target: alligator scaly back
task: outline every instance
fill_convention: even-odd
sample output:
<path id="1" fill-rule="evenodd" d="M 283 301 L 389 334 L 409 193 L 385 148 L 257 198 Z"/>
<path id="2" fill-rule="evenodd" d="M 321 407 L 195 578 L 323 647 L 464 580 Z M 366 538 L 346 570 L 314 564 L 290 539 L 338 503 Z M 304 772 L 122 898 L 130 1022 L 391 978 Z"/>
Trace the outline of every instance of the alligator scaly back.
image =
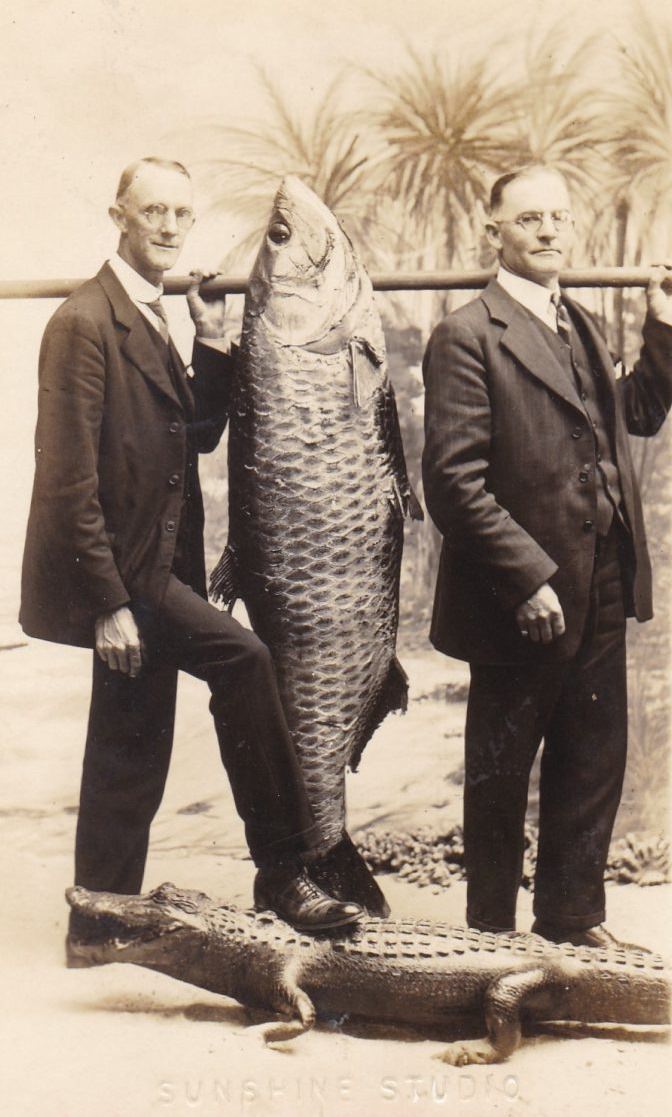
<path id="1" fill-rule="evenodd" d="M 466 1020 L 476 1035 L 485 1031 L 485 1038 L 452 1042 L 441 1055 L 450 1064 L 502 1061 L 520 1044 L 523 1022 L 566 1021 L 658 1026 L 670 1024 L 670 973 L 660 956 L 636 949 L 597 950 L 550 943 L 533 934 L 497 935 L 426 920 L 369 920 L 336 935 L 309 937 L 294 930 L 272 913 L 244 911 L 167 883 L 146 896 L 123 896 L 69 888 L 67 895 L 72 908 L 91 921 L 96 945 L 82 947 L 72 964 L 87 965 L 125 961 L 145 966 L 289 1019 L 266 1028 L 267 1041 L 287 1040 L 310 1028 L 317 1019 L 342 1020 L 349 1018 L 429 1028 L 447 1037 Z"/>

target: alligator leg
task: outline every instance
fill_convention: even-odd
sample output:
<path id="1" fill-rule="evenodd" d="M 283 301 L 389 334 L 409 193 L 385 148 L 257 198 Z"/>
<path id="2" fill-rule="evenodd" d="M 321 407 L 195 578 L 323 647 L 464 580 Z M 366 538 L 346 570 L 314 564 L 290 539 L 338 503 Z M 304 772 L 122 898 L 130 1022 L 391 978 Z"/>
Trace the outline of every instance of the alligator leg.
<path id="1" fill-rule="evenodd" d="M 493 1063 L 503 1061 L 519 1046 L 521 1038 L 521 1014 L 527 1002 L 549 987 L 549 972 L 541 967 L 524 971 L 505 974 L 492 982 L 485 993 L 484 1008 L 487 1035 L 484 1039 L 453 1042 L 438 1057 L 443 1061 L 456 1066 L 478 1063 Z"/>
<path id="2" fill-rule="evenodd" d="M 298 974 L 291 964 L 284 972 L 274 997 L 275 1007 L 291 1019 L 270 1022 L 261 1026 L 260 1031 L 266 1045 L 285 1042 L 293 1039 L 311 1029 L 315 1023 L 316 1011 L 312 1001 L 298 983 Z"/>

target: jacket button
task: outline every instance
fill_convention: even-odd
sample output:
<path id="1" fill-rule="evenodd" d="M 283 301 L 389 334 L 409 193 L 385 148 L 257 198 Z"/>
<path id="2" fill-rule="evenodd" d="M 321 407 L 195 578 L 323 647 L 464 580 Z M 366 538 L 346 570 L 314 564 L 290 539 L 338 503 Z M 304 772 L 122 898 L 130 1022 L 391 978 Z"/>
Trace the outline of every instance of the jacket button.
<path id="1" fill-rule="evenodd" d="M 586 520 L 583 524 L 583 531 L 587 533 L 591 532 L 594 528 L 594 524 L 592 520 Z"/>
<path id="2" fill-rule="evenodd" d="M 168 480 L 168 484 L 172 487 L 176 486 L 178 484 L 180 477 L 179 473 L 175 473 L 170 476 Z"/>
<path id="3" fill-rule="evenodd" d="M 588 482 L 589 478 L 589 474 L 585 471 L 581 471 L 579 474 L 579 479 L 580 483 L 584 484 Z"/>
<path id="4" fill-rule="evenodd" d="M 576 426 L 572 432 L 571 437 L 574 439 L 580 439 L 583 433 L 582 428 Z"/>
<path id="5" fill-rule="evenodd" d="M 171 434 L 177 433 L 180 429 L 180 422 L 172 421 L 168 429 Z"/>
<path id="6" fill-rule="evenodd" d="M 171 533 L 175 531 L 176 527 L 176 522 L 173 520 L 168 520 L 165 525 L 166 531 Z"/>

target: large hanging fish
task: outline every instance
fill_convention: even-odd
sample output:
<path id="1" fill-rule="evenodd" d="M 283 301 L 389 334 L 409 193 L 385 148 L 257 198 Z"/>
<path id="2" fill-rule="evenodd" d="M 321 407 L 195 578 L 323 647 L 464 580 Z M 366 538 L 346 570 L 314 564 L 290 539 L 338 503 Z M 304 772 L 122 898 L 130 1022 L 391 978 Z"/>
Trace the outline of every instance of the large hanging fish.
<path id="1" fill-rule="evenodd" d="M 267 230 L 250 278 L 243 324 L 240 357 L 230 414 L 229 453 L 229 541 L 210 581 L 213 594 L 229 604 L 241 596 L 254 629 L 273 654 L 284 707 L 321 835 L 321 856 L 310 873 L 333 892 L 364 903 L 371 912 L 384 913 L 388 906 L 345 831 L 345 768 L 355 768 L 371 735 L 389 711 L 406 709 L 407 679 L 395 655 L 404 514 L 422 515 L 407 478 L 394 395 L 386 371 L 384 338 L 370 282 L 335 217 L 302 181 L 288 176 L 278 192 Z"/>

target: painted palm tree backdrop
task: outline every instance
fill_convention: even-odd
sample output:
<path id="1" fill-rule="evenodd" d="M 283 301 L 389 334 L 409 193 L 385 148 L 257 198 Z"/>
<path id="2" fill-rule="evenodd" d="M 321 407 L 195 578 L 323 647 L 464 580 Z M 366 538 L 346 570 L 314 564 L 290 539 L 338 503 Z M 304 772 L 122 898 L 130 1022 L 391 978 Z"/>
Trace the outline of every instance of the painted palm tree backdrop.
<path id="1" fill-rule="evenodd" d="M 236 219 L 237 240 L 222 267 L 244 271 L 255 255 L 279 179 L 290 172 L 306 180 L 340 219 L 369 269 L 380 271 L 484 266 L 493 263 L 482 236 L 484 206 L 492 180 L 509 168 L 538 160 L 560 169 L 570 182 L 577 223 L 576 265 L 637 265 L 672 259 L 672 27 L 635 6 L 628 36 L 602 34 L 576 44 L 566 23 L 529 29 L 527 35 L 484 45 L 481 55 L 419 54 L 409 47 L 402 64 L 388 70 L 345 67 L 324 93 L 296 106 L 281 80 L 259 73 L 267 110 L 262 119 L 241 124 L 222 119 L 198 125 L 191 131 L 192 162 L 214 216 L 222 212 Z M 667 807 L 666 773 L 669 739 L 668 680 L 671 579 L 667 562 L 670 519 L 670 430 L 653 440 L 633 440 L 644 498 L 656 581 L 657 620 L 630 632 L 631 760 L 622 816 L 640 829 L 664 829 Z M 419 366 L 430 328 L 447 309 L 471 295 L 418 292 L 381 296 L 391 371 L 399 401 L 409 467 L 416 490 L 420 490 L 419 461 L 422 444 L 422 387 Z M 437 558 L 437 538 L 429 521 L 408 533 L 402 591 L 402 641 L 425 641 Z M 583 292 L 600 317 L 612 347 L 630 365 L 638 349 L 644 302 L 641 292 L 621 291 Z M 223 500 L 209 520 L 217 529 L 210 548 L 218 554 L 225 518 Z M 210 477 L 211 499 L 222 499 L 223 479 Z"/>

